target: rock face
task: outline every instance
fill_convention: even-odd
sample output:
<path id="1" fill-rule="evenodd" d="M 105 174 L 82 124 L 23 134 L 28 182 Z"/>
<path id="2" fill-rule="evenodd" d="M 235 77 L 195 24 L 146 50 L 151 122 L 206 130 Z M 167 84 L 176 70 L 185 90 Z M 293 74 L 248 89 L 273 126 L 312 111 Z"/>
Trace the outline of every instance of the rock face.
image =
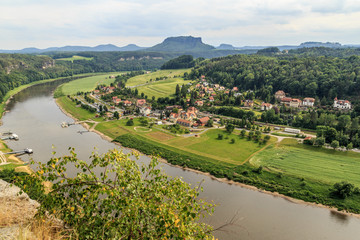
<path id="1" fill-rule="evenodd" d="M 201 38 L 199 37 L 185 36 L 181 36 L 177 37 L 171 37 L 167 38 L 161 43 L 154 46 L 150 48 L 146 49 L 146 51 L 154 51 L 173 52 L 181 52 L 202 51 L 206 51 L 215 49 L 213 46 L 209 45 L 203 43 Z"/>
<path id="2" fill-rule="evenodd" d="M 20 189 L 16 186 L 12 186 L 8 183 L 0 179 L 0 239 L 16 239 L 22 226 L 27 223 L 33 218 L 37 211 L 37 209 L 40 205 L 38 202 L 31 199 L 29 197 L 25 192 L 19 195 Z"/>

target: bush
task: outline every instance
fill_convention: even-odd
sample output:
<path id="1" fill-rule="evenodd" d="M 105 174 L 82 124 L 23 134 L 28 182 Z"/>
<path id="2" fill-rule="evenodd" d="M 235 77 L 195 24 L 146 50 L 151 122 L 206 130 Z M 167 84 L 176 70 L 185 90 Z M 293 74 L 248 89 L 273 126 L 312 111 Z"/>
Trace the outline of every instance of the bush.
<path id="1" fill-rule="evenodd" d="M 223 138 L 223 134 L 221 134 L 219 133 L 217 138 L 218 140 L 222 140 Z"/>
<path id="2" fill-rule="evenodd" d="M 355 188 L 354 185 L 345 181 L 341 181 L 343 182 L 336 183 L 333 185 L 332 194 L 344 199 L 347 197 L 348 197 L 355 193 L 354 192 Z"/>
<path id="3" fill-rule="evenodd" d="M 157 168 L 158 162 L 154 157 L 149 164 L 140 166 L 126 154 L 115 149 L 101 156 L 93 154 L 89 163 L 78 159 L 72 148 L 70 156 L 59 158 L 53 158 L 45 164 L 39 163 L 39 170 L 31 177 L 35 180 L 50 181 L 54 183 L 51 191 L 41 203 L 39 214 L 45 215 L 50 213 L 63 220 L 73 231 L 74 239 L 158 239 L 162 238 L 173 239 L 211 239 L 212 226 L 198 222 L 202 214 L 210 214 L 214 206 L 198 198 L 199 193 L 179 178 L 168 177 Z M 66 167 L 71 165 L 79 170 L 76 176 L 71 178 L 66 176 Z M 139 155 L 133 154 L 137 160 Z"/>

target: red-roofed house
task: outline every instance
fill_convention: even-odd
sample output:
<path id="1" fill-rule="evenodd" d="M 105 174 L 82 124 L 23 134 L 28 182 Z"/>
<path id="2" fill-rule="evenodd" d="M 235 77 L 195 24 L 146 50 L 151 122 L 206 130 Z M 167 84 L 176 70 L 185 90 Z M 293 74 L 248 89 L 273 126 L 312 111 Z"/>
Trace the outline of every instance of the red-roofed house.
<path id="1" fill-rule="evenodd" d="M 336 98 L 335 97 L 333 106 L 334 108 L 343 109 L 351 109 L 351 103 L 347 100 L 339 100 Z"/>
<path id="2" fill-rule="evenodd" d="M 232 91 L 238 91 L 238 87 L 233 87 Z"/>
<path id="3" fill-rule="evenodd" d="M 209 99 L 210 102 L 213 102 L 214 101 L 214 97 L 210 96 Z"/>
<path id="4" fill-rule="evenodd" d="M 299 99 L 292 99 L 290 103 L 290 107 L 294 107 L 297 108 L 301 105 L 302 101 Z"/>
<path id="5" fill-rule="evenodd" d="M 146 104 L 146 100 L 144 99 L 138 99 L 136 103 L 136 106 L 139 107 L 140 107 Z"/>
<path id="6" fill-rule="evenodd" d="M 192 123 L 191 121 L 183 119 L 179 119 L 175 122 L 178 124 L 186 127 L 191 127 Z"/>
<path id="7" fill-rule="evenodd" d="M 203 106 L 203 101 L 199 100 L 197 100 L 196 102 L 195 100 L 195 105 L 198 106 Z"/>
<path id="8" fill-rule="evenodd" d="M 304 98 L 302 104 L 304 106 L 313 107 L 315 102 L 315 99 L 313 98 Z"/>
<path id="9" fill-rule="evenodd" d="M 261 105 L 261 109 L 262 111 L 266 111 L 272 109 L 273 105 L 269 103 L 262 103 Z"/>
<path id="10" fill-rule="evenodd" d="M 202 117 L 204 118 L 200 118 L 198 121 L 200 125 L 205 126 L 210 119 L 209 117 Z"/>
<path id="11" fill-rule="evenodd" d="M 128 107 L 129 106 L 133 105 L 132 104 L 132 102 L 127 100 L 125 100 L 124 102 L 123 100 L 123 105 Z"/>
<path id="12" fill-rule="evenodd" d="M 254 104 L 253 100 L 245 100 L 244 103 L 244 107 L 253 107 L 254 105 Z"/>
<path id="13" fill-rule="evenodd" d="M 281 99 L 286 97 L 286 95 L 284 91 L 280 90 L 275 93 L 275 97 L 277 100 L 281 100 Z"/>

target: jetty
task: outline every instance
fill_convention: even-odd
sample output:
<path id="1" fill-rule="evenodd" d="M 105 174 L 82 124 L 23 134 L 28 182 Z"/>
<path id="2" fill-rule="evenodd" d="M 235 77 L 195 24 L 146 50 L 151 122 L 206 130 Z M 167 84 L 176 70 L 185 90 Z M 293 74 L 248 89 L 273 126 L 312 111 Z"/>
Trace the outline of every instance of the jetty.
<path id="1" fill-rule="evenodd" d="M 3 154 L 32 154 L 33 152 L 33 150 L 29 148 L 25 148 L 27 149 L 16 151 L 5 153 Z"/>
<path id="2" fill-rule="evenodd" d="M 3 137 L 1 137 L 1 140 L 14 140 L 18 141 L 19 139 L 18 135 L 13 133 L 9 134 L 7 134 Z"/>

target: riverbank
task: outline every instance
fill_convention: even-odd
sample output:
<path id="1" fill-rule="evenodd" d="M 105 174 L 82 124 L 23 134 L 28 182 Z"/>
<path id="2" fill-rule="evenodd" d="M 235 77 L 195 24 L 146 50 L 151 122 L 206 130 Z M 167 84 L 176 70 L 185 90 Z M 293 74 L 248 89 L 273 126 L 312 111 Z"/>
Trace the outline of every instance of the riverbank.
<path id="1" fill-rule="evenodd" d="M 277 191 L 270 191 L 256 186 L 243 183 L 226 178 L 222 177 L 217 177 L 207 172 L 190 168 L 185 166 L 181 166 L 176 164 L 172 164 L 168 161 L 163 158 L 159 158 L 159 161 L 170 166 L 179 168 L 184 170 L 189 171 L 207 176 L 214 180 L 224 183 L 232 185 L 240 186 L 240 187 L 267 194 L 275 197 L 279 197 L 291 202 L 298 204 L 307 205 L 309 206 L 325 208 L 331 211 L 339 214 L 343 214 L 349 216 L 354 216 L 360 218 L 359 214 L 348 212 L 343 210 L 339 212 L 338 207 L 331 206 L 324 204 L 322 204 L 316 201 L 305 201 L 301 199 L 292 197 L 281 193 Z M 114 142 L 112 138 L 99 131 L 94 129 L 94 126 L 90 127 L 87 123 L 81 123 L 83 127 L 90 131 L 94 132 L 101 136 L 101 138 L 110 142 Z M 60 110 L 75 121 L 79 120 L 73 116 L 63 108 L 57 98 L 56 102 Z M 114 143 L 118 145 L 127 149 L 131 150 L 140 151 L 135 147 L 127 147 L 117 142 Z M 143 153 L 145 155 L 150 156 Z"/>

